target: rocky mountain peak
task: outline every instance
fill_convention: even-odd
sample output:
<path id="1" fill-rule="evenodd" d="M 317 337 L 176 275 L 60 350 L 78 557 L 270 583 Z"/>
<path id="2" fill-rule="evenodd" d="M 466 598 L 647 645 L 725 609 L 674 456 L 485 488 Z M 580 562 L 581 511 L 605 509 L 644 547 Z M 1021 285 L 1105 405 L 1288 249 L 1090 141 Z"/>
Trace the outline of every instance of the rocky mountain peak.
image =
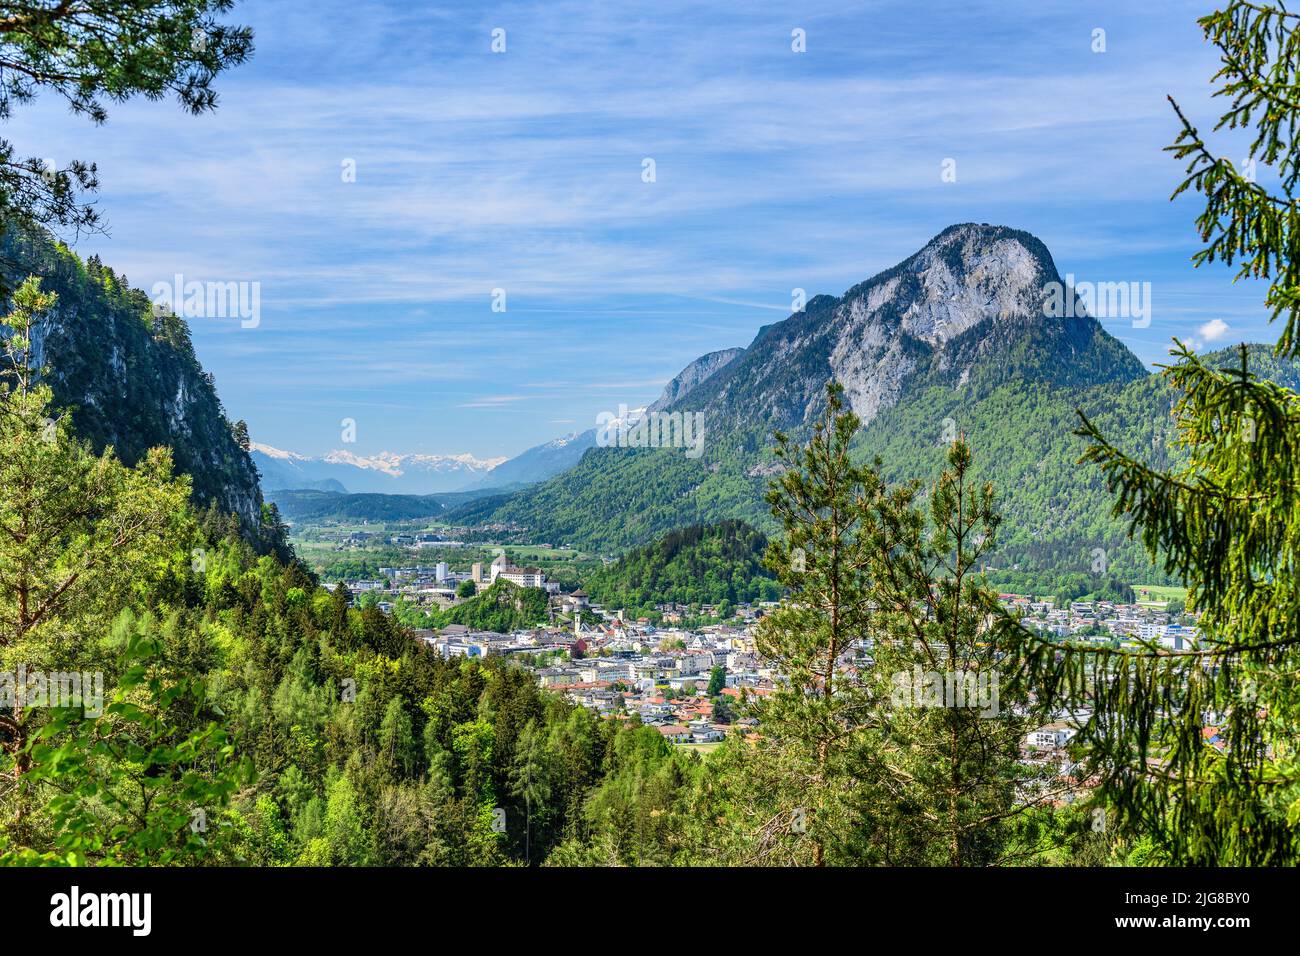
<path id="1" fill-rule="evenodd" d="M 990 317 L 996 321 L 1042 315 L 1043 286 L 1057 277 L 1055 268 L 1041 242 L 1026 233 L 996 226 L 964 224 L 946 229 L 898 267 L 868 282 L 859 294 L 847 293 L 839 310 L 875 313 L 894 307 L 903 332 L 932 345 L 943 344 Z"/>
<path id="2" fill-rule="evenodd" d="M 865 423 L 898 402 L 906 389 L 924 384 L 959 388 L 1004 380 L 1009 375 L 1046 384 L 1087 384 L 1140 377 L 1145 372 L 1137 358 L 1087 315 L 1048 319 L 1043 309 L 1047 283 L 1060 280 L 1045 244 L 1028 233 L 1002 226 L 968 223 L 948 227 L 901 263 L 851 288 L 839 298 L 817 296 L 784 321 L 763 328 L 747 351 L 680 400 L 682 405 L 722 416 L 722 421 L 784 428 L 798 426 L 819 412 L 825 383 L 831 378 L 841 383 L 855 412 Z"/>
<path id="3" fill-rule="evenodd" d="M 176 470 L 191 475 L 194 501 L 201 508 L 214 503 L 220 512 L 237 515 L 248 537 L 260 547 L 264 545 L 261 512 L 263 500 L 252 458 L 239 442 L 209 376 L 197 360 L 185 321 L 173 315 L 154 316 L 148 296 L 94 257 L 84 262 L 44 230 L 11 227 L 0 238 L 0 274 L 10 290 L 28 274 L 41 277 L 44 289 L 58 294 L 57 305 L 35 330 L 32 343 L 36 361 L 49 369 L 47 381 L 54 392 L 56 407 L 71 409 L 76 432 L 97 450 L 111 446 L 122 461 L 134 465 L 152 446 L 170 446 Z"/>

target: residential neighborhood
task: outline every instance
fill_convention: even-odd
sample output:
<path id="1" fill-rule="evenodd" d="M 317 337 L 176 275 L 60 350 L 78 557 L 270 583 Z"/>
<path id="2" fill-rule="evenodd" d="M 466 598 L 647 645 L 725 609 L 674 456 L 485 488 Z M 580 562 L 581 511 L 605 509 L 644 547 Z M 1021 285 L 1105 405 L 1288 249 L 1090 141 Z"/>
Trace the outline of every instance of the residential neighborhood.
<path id="1" fill-rule="evenodd" d="M 1058 608 L 1051 600 L 1016 594 L 1002 594 L 999 601 L 1003 606 L 1020 617 L 1024 624 L 1041 632 L 1063 639 L 1115 644 L 1119 646 L 1137 646 L 1144 643 L 1176 651 L 1183 650 L 1195 644 L 1198 633 L 1194 616 L 1182 612 L 1170 613 L 1165 604 L 1158 602 L 1119 604 L 1107 601 L 1075 601 Z"/>
<path id="2" fill-rule="evenodd" d="M 466 599 L 456 594 L 464 580 L 482 588 L 501 580 L 547 592 L 549 624 L 502 633 L 477 630 L 458 624 L 416 630 L 416 635 L 445 657 L 507 657 L 533 671 L 540 685 L 610 720 L 640 719 L 674 745 L 708 747 L 736 734 L 755 734 L 758 726 L 740 702 L 773 693 L 782 676 L 755 652 L 756 625 L 774 604 L 738 604 L 727 621 L 699 626 L 698 615 L 713 616 L 718 608 L 658 604 L 654 623 L 646 618 L 631 619 L 625 609 L 594 604 L 584 589 L 564 590 L 538 568 L 515 566 L 503 552 L 489 564 L 475 563 L 466 571 L 453 571 L 446 565 L 380 568 L 384 580 L 346 582 L 355 595 L 376 591 L 380 607 L 389 611 L 398 600 L 421 607 L 448 608 Z M 1176 652 L 1196 645 L 1198 615 L 1140 588 L 1133 603 L 1057 599 L 1017 593 L 1000 593 L 1000 605 L 1028 627 L 1053 641 L 1094 643 L 1117 647 L 1150 647 Z M 1068 803 L 1085 796 L 1093 782 L 1079 778 L 1078 768 L 1070 756 L 1070 744 L 1089 713 L 1086 709 L 1052 714 L 1049 722 L 1027 734 L 1020 749 L 1023 763 L 1046 770 L 1054 801 Z M 845 670 L 872 666 L 870 641 L 855 642 L 839 662 Z M 1207 727 L 1206 738 L 1213 744 L 1219 729 Z"/>
<path id="3" fill-rule="evenodd" d="M 534 671 L 539 684 L 607 718 L 625 720 L 635 715 L 676 744 L 712 744 L 754 725 L 751 719 L 738 719 L 735 706 L 743 694 L 762 696 L 772 691 L 776 674 L 754 652 L 753 624 L 705 626 L 696 631 L 656 627 L 646 622 L 625 622 L 619 614 L 588 603 L 580 591 L 557 600 L 558 606 L 579 611 L 571 627 L 552 626 L 523 629 L 507 634 L 473 630 L 459 623 L 415 633 L 445 657 L 509 657 Z M 598 617 L 600 624 L 584 625 L 583 618 Z M 713 681 L 720 683 L 715 695 L 707 693 Z"/>

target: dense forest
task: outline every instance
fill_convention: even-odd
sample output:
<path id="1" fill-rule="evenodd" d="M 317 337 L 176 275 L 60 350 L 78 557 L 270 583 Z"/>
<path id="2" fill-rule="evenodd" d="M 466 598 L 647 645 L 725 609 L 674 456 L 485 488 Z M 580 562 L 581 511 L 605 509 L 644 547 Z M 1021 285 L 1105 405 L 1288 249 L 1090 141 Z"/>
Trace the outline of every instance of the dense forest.
<path id="1" fill-rule="evenodd" d="M 0 673 L 98 674 L 99 701 L 87 690 L 67 707 L 18 695 L 0 715 L 0 864 L 485 864 L 556 861 L 670 862 L 678 850 L 672 833 L 700 762 L 670 747 L 658 732 L 631 722 L 609 722 L 539 689 L 531 673 L 498 661 L 445 661 L 376 607 L 351 608 L 345 589 L 327 591 L 291 557 L 257 553 L 240 521 L 215 509 L 195 510 L 188 476 L 175 476 L 169 451 L 155 448 L 131 467 L 78 437 L 31 360 L 31 330 L 58 300 L 32 278 L 15 292 L 0 388 L 0 526 L 12 532 L 0 536 Z M 457 610 L 530 614 L 546 597 L 503 584 Z"/>
<path id="2" fill-rule="evenodd" d="M 763 564 L 768 539 L 743 521 L 728 520 L 714 524 L 690 526 L 668 534 L 652 545 L 631 551 L 612 564 L 596 570 L 584 578 L 584 587 L 595 602 L 610 607 L 627 609 L 634 617 L 649 616 L 657 619 L 656 604 L 668 603 L 687 605 L 731 605 L 778 600 L 783 590 Z"/>
<path id="3" fill-rule="evenodd" d="M 316 523 L 331 521 L 352 523 L 419 520 L 440 517 L 445 510 L 488 497 L 485 492 L 453 492 L 424 495 L 366 493 L 342 493 L 331 491 L 298 489 L 292 490 L 277 489 L 267 492 L 267 497 L 276 503 L 286 521 L 294 523 Z"/>

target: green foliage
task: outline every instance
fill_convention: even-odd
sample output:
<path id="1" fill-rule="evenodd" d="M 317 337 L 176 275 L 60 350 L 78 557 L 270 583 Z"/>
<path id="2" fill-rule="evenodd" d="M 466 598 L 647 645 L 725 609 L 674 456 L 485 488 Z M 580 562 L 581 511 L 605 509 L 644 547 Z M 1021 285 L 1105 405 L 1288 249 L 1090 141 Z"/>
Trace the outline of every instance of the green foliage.
<path id="1" fill-rule="evenodd" d="M 712 668 L 706 691 L 706 695 L 711 698 L 717 697 L 726 685 L 726 668 L 719 665 Z"/>
<path id="2" fill-rule="evenodd" d="M 0 78 L 0 120 L 9 119 L 13 103 L 24 104 L 46 89 L 65 100 L 73 112 L 83 114 L 97 124 L 106 121 L 105 100 L 124 101 L 138 94 L 154 100 L 172 92 L 185 109 L 195 114 L 215 109 L 216 95 L 211 83 L 222 70 L 243 62 L 252 51 L 252 31 L 220 23 L 213 16 L 230 10 L 233 0 L 83 0 L 53 4 L 37 0 L 6 3 L 0 23 L 0 58 L 6 66 Z M 61 169 L 50 169 L 38 158 L 16 159 L 14 145 L 0 138 L 0 226 L 16 221 L 94 229 L 99 218 L 92 206 L 81 201 L 79 191 L 92 192 L 98 187 L 95 166 L 78 160 Z"/>
<path id="3" fill-rule="evenodd" d="M 117 661 L 119 672 L 112 701 L 96 719 L 84 714 L 80 708 L 59 708 L 29 739 L 21 753 L 0 761 L 0 773 L 13 774 L 22 763 L 27 771 L 17 775 L 19 792 L 9 798 L 19 804 L 41 797 L 43 822 L 50 828 L 49 849 L 41 851 L 23 845 L 6 850 L 0 838 L 0 865 L 190 865 L 220 861 L 232 841 L 229 822 L 220 813 L 252 769 L 247 758 L 237 759 L 236 748 L 206 706 L 203 682 L 162 665 L 163 647 L 158 637 L 132 631 Z"/>
<path id="4" fill-rule="evenodd" d="M 1024 684 L 1005 679 L 1008 646 L 995 641 L 986 626 L 997 600 L 977 572 L 985 553 L 993 549 L 999 522 L 990 485 L 971 481 L 971 453 L 960 440 L 949 447 L 947 467 L 922 501 L 920 482 L 889 487 L 876 469 L 855 464 L 849 451 L 860 422 L 843 404 L 840 388 L 830 385 L 824 414 L 805 446 L 778 434 L 777 456 L 787 466 L 767 497 L 786 534 L 769 548 L 769 563 L 790 590 L 790 598 L 758 626 L 758 650 L 784 677 L 771 694 L 749 705 L 760 724 L 754 746 L 729 740 L 710 767 L 705 789 L 718 820 L 725 859 L 755 863 L 989 865 L 1019 856 L 1025 851 L 1015 820 L 1049 799 L 1019 760 L 1019 744 L 1038 716 Z M 926 696 L 932 687 L 964 687 L 963 696 Z"/>
<path id="5" fill-rule="evenodd" d="M 96 456 L 84 442 L 72 436 L 68 417 L 51 409 L 51 389 L 37 378 L 41 370 L 31 367 L 31 326 L 56 303 L 55 295 L 41 291 L 40 281 L 28 278 L 15 293 L 13 310 L 5 321 L 14 333 L 5 341 L 0 386 L 0 666 L 13 670 L 20 664 L 53 669 L 64 663 L 79 671 L 94 660 L 72 656 L 82 651 L 80 632 L 103 631 L 125 599 L 154 585 L 166 575 L 166 550 L 184 531 L 186 482 L 170 478 L 170 459 L 164 449 L 151 450 L 135 468 L 125 468 L 109 450 Z M 8 730 L 12 752 L 23 750 L 29 718 L 16 710 L 14 716 L 0 715 L 0 731 Z"/>
<path id="6" fill-rule="evenodd" d="M 1293 238 L 1300 227 L 1300 210 L 1292 200 L 1300 173 L 1300 153 L 1295 146 L 1298 80 L 1295 66 L 1300 59 L 1300 16 L 1279 4 L 1235 0 L 1198 20 L 1207 40 L 1219 49 L 1222 65 L 1211 81 L 1219 85 L 1214 94 L 1230 102 L 1213 129 L 1250 129 L 1253 135 L 1246 158 L 1274 169 L 1280 179 L 1281 195 L 1271 193 L 1249 172 L 1228 159 L 1215 155 L 1172 97 L 1171 102 L 1183 128 L 1169 149 L 1177 159 L 1187 159 L 1186 177 L 1173 194 L 1175 198 L 1190 188 L 1205 196 L 1205 207 L 1195 222 L 1204 246 L 1192 259 L 1197 266 L 1218 261 L 1228 265 L 1238 264 L 1237 276 L 1270 279 L 1265 303 L 1273 310 L 1272 319 L 1286 319 L 1277 347 L 1278 355 L 1300 356 L 1300 263 L 1294 255 Z"/>
<path id="7" fill-rule="evenodd" d="M 547 623 L 549 599 L 547 593 L 539 588 L 522 588 L 501 578 L 476 597 L 434 615 L 428 626 L 439 627 L 449 624 L 463 624 L 473 629 L 506 633 L 516 629 L 530 627 Z"/>
<path id="8" fill-rule="evenodd" d="M 1167 377 L 1181 396 L 1174 411 L 1188 462 L 1180 469 L 1165 473 L 1117 449 L 1085 417 L 1080 432 L 1092 442 L 1087 459 L 1097 463 L 1118 495 L 1115 508 L 1166 571 L 1188 581 L 1188 603 L 1200 611 L 1201 640 L 1194 649 L 1172 652 L 1153 646 L 1136 651 L 1102 648 L 1068 651 L 1024 637 L 1031 651 L 1029 672 L 1045 700 L 1062 703 L 1088 700 L 1095 713 L 1077 738 L 1122 834 L 1149 837 L 1173 863 L 1250 865 L 1292 863 L 1300 852 L 1295 825 L 1300 816 L 1300 778 L 1293 766 L 1298 703 L 1288 676 L 1295 668 L 1296 622 L 1300 620 L 1300 600 L 1290 571 L 1300 530 L 1293 478 L 1300 431 L 1300 395 L 1254 376 L 1243 347 L 1236 365 L 1215 368 L 1181 347 Z"/>
<path id="9" fill-rule="evenodd" d="M 1068 787 L 1047 788 L 1044 773 L 1020 762 L 1020 746 L 1026 734 L 1045 721 L 1045 711 L 1031 699 L 1031 688 L 1017 678 L 1015 643 L 999 641 L 987 626 L 999 604 L 978 571 L 985 554 L 993 550 L 1002 520 L 994 505 L 992 485 L 972 481 L 972 454 L 960 439 L 949 447 L 947 467 L 922 501 L 918 482 L 900 486 L 872 502 L 864 521 L 872 582 L 871 665 L 864 680 L 872 689 L 873 707 L 862 717 L 870 726 L 860 758 L 867 765 L 858 778 L 889 795 L 877 811 L 870 797 L 860 803 L 859 852 L 882 855 L 886 862 L 984 866 L 1024 857 L 1014 826 L 1018 818 L 1065 795 Z"/>
<path id="10" fill-rule="evenodd" d="M 852 773 L 849 764 L 856 729 L 862 726 L 854 714 L 868 706 L 867 688 L 841 671 L 841 657 L 868 631 L 870 607 L 865 570 L 870 560 L 867 540 L 860 534 L 864 503 L 881 492 L 879 475 L 850 461 L 850 446 L 860 420 L 843 405 L 841 388 L 829 385 L 825 411 L 805 448 L 778 432 L 776 454 L 786 468 L 768 491 L 767 499 L 785 531 L 784 539 L 769 546 L 768 563 L 791 592 L 790 600 L 761 622 L 756 642 L 759 651 L 785 678 L 772 695 L 754 707 L 764 731 L 757 756 L 773 785 L 746 796 L 743 812 L 727 816 L 743 826 L 761 826 L 752 839 L 754 861 L 821 865 L 838 859 L 837 850 L 846 843 L 851 823 L 845 811 Z"/>
<path id="11" fill-rule="evenodd" d="M 180 549 L 196 529 L 185 507 L 187 483 L 170 478 L 170 459 L 163 449 L 152 451 L 134 468 L 126 468 L 109 452 L 97 455 L 70 434 L 67 415 L 52 418 L 51 393 L 31 364 L 31 328 L 57 301 L 30 278 L 15 292 L 0 386 L 0 670 L 9 679 L 21 670 L 80 675 L 83 696 L 94 673 L 97 689 L 112 680 L 113 700 L 100 716 L 69 707 L 22 706 L 22 695 L 6 703 L 9 713 L 0 714 L 1 775 L 10 781 L 0 806 L 6 817 L 7 862 L 170 862 L 197 859 L 222 844 L 220 829 L 199 837 L 188 831 L 194 808 L 216 815 L 234 790 L 237 770 L 225 733 L 206 710 L 204 690 L 163 649 L 174 633 L 171 622 L 161 630 L 147 617 L 136 628 L 120 611 L 169 589 L 188 553 Z M 87 641 L 86 635 L 112 633 L 107 642 Z"/>
<path id="12" fill-rule="evenodd" d="M 1092 712 L 1077 740 L 1085 772 L 1100 781 L 1099 798 L 1120 835 L 1135 841 L 1134 854 L 1179 865 L 1294 865 L 1300 857 L 1300 773 L 1295 760 L 1300 708 L 1293 677 L 1300 664 L 1300 589 L 1294 572 L 1300 547 L 1300 510 L 1296 480 L 1300 451 L 1300 394 L 1258 374 L 1270 366 L 1244 345 L 1232 360 L 1197 356 L 1179 342 L 1165 376 L 1177 397 L 1173 410 L 1181 456 L 1172 466 L 1147 461 L 1142 448 L 1129 451 L 1100 424 L 1081 414 L 1079 433 L 1089 444 L 1085 460 L 1098 466 L 1115 496 L 1114 511 L 1166 572 L 1187 582 L 1187 605 L 1201 612 L 1199 641 L 1187 650 L 1056 647 L 1022 633 L 1007 619 L 1000 626 L 1025 643 L 1028 676 L 1052 704 L 1088 702 Z M 1231 102 L 1216 127 L 1254 130 L 1247 159 L 1275 167 L 1282 194 L 1271 193 L 1227 159 L 1215 156 L 1175 103 L 1183 128 L 1171 151 L 1189 164 L 1176 196 L 1190 189 L 1203 193 L 1206 206 L 1196 222 L 1204 245 L 1195 262 L 1239 262 L 1238 274 L 1270 279 L 1266 302 L 1285 323 L 1276 351 L 1279 356 L 1297 355 L 1300 262 L 1294 254 L 1300 150 L 1293 135 L 1300 112 L 1296 71 L 1300 16 L 1275 5 L 1235 1 L 1198 21 L 1221 55 L 1218 94 Z"/>
<path id="13" fill-rule="evenodd" d="M 607 607 L 626 608 L 634 617 L 654 615 L 656 603 L 698 604 L 751 603 L 778 599 L 782 590 L 762 564 L 767 539 L 742 521 L 730 520 L 710 525 L 696 525 L 669 533 L 653 545 L 632 551 L 614 563 L 596 570 L 582 581 L 594 601 Z"/>

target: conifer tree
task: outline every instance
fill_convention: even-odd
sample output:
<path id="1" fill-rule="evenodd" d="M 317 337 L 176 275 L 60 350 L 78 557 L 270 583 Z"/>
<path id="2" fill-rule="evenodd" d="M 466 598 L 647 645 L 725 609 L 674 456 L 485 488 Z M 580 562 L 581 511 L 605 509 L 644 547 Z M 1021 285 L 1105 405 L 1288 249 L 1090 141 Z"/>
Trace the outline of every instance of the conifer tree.
<path id="1" fill-rule="evenodd" d="M 779 674 L 777 690 L 750 708 L 759 721 L 757 744 L 731 743 L 715 756 L 701 784 L 700 802 L 721 826 L 695 834 L 704 851 L 755 863 L 984 865 L 1017 859 L 1016 818 L 1053 796 L 1038 773 L 1020 765 L 1020 744 L 1036 716 L 1007 646 L 990 632 L 998 599 L 980 577 L 980 563 L 993 547 L 999 520 L 990 486 L 972 481 L 970 451 L 962 440 L 949 448 L 949 467 L 924 497 L 919 482 L 888 488 L 874 466 L 854 463 L 849 451 L 859 423 L 834 383 L 828 387 L 825 413 L 804 447 L 779 434 L 777 454 L 788 466 L 767 497 L 786 534 L 769 548 L 769 565 L 790 590 L 789 598 L 759 625 L 757 648 Z"/>
<path id="2" fill-rule="evenodd" d="M 859 711 L 866 705 L 862 683 L 844 667 L 844 657 L 865 634 L 869 615 L 867 574 L 871 559 L 860 531 L 860 519 L 881 485 L 877 472 L 852 462 L 849 448 L 860 421 L 844 404 L 842 388 L 833 384 L 827 387 L 826 406 L 805 447 L 777 432 L 776 456 L 788 469 L 773 484 L 766 497 L 785 532 L 784 539 L 770 543 L 767 564 L 790 591 L 789 599 L 759 624 L 756 647 L 781 675 L 777 690 L 753 707 L 762 729 L 757 752 L 743 759 L 739 778 L 747 781 L 731 793 L 737 801 L 730 823 L 751 831 L 745 855 L 755 862 L 826 864 L 845 861 L 844 852 L 852 841 L 846 809 L 853 782 L 845 762 L 853 751 L 852 736 L 860 731 Z"/>
<path id="3" fill-rule="evenodd" d="M 999 521 L 991 484 L 973 481 L 971 449 L 960 439 L 949 446 L 946 469 L 922 501 L 921 486 L 915 481 L 877 495 L 862 523 L 871 563 L 872 613 L 862 678 L 872 692 L 855 761 L 857 779 L 873 784 L 859 810 L 857 831 L 863 857 L 893 864 L 991 865 L 1020 859 L 1014 825 L 1018 817 L 1058 795 L 1038 771 L 1020 762 L 1020 747 L 1037 716 L 1014 662 L 1014 647 L 998 641 L 990 628 L 999 603 L 980 573 L 983 560 L 994 551 Z"/>
<path id="4" fill-rule="evenodd" d="M 251 30 L 221 23 L 215 17 L 231 9 L 234 0 L 86 0 L 52 3 L 42 0 L 21 0 L 0 5 L 0 121 L 9 119 L 13 104 L 25 104 L 44 89 L 63 99 L 73 111 L 101 124 L 107 117 L 105 101 L 122 101 L 138 94 L 153 100 L 172 93 L 187 110 L 197 114 L 216 108 L 216 94 L 211 84 L 220 72 L 245 60 L 253 50 Z M 99 187 L 94 164 L 76 160 L 60 168 L 49 167 L 40 157 L 22 158 L 9 141 L 0 138 L 0 229 L 13 220 L 79 229 L 97 228 L 98 214 L 81 196 Z"/>
<path id="5" fill-rule="evenodd" d="M 509 776 L 509 786 L 511 794 L 524 802 L 525 864 L 531 863 L 533 835 L 536 828 L 545 828 L 551 812 L 548 803 L 551 796 L 549 756 L 545 741 L 534 720 L 529 720 L 518 738 Z"/>
<path id="6" fill-rule="evenodd" d="M 1176 396 L 1174 417 L 1185 464 L 1164 472 L 1114 446 L 1086 416 L 1078 432 L 1090 442 L 1084 460 L 1097 464 L 1117 497 L 1115 510 L 1167 572 L 1187 582 L 1187 609 L 1199 612 L 1199 640 L 1180 651 L 1149 642 L 1138 648 L 1061 648 L 1022 632 L 1030 676 L 1048 701 L 1089 711 L 1078 739 L 1086 758 L 1084 772 L 1099 779 L 1098 807 L 1119 834 L 1149 835 L 1157 858 L 1177 865 L 1293 865 L 1300 860 L 1300 700 L 1293 677 L 1300 668 L 1300 493 L 1300 396 L 1253 373 L 1244 345 L 1236 360 L 1218 368 L 1176 341 L 1173 365 L 1164 372 Z M 1197 266 L 1218 261 L 1268 282 L 1266 303 L 1283 323 L 1277 355 L 1300 356 L 1300 203 L 1294 189 L 1300 177 L 1300 79 L 1300 16 L 1279 5 L 1236 0 L 1198 21 L 1223 64 L 1213 79 L 1228 105 L 1214 129 L 1248 129 L 1254 135 L 1242 165 L 1215 154 L 1177 103 L 1173 103 L 1183 128 L 1170 150 L 1189 165 L 1175 196 L 1192 189 L 1206 198 L 1196 222 L 1204 246 L 1193 259 Z M 1269 169 L 1276 181 L 1271 190 L 1260 182 Z"/>
<path id="7" fill-rule="evenodd" d="M 24 707 L 24 687 L 0 711 L 0 804 L 7 846 L 0 857 L 10 862 L 174 862 L 199 858 L 212 846 L 205 824 L 190 828 L 192 807 L 213 813 L 212 839 L 217 838 L 216 815 L 235 787 L 237 771 L 225 734 L 214 721 L 203 722 L 204 692 L 200 681 L 175 674 L 164 659 L 160 629 L 145 622 L 136 627 L 121 616 L 156 586 L 179 555 L 187 561 L 193 522 L 187 511 L 188 482 L 172 477 L 169 452 L 155 448 L 134 469 L 123 466 L 108 448 L 99 456 L 69 432 L 67 416 L 52 410 L 52 395 L 33 359 L 40 320 L 57 302 L 31 277 L 16 290 L 0 363 L 0 674 L 99 674 L 102 702 L 88 701 L 83 681 L 80 707 L 52 706 L 49 699 Z"/>
<path id="8" fill-rule="evenodd" d="M 85 635 L 102 633 L 134 588 L 144 585 L 158 572 L 158 558 L 172 547 L 185 520 L 186 481 L 171 478 L 170 456 L 165 449 L 154 449 L 132 470 L 121 465 L 108 448 L 99 456 L 70 434 L 68 418 L 52 410 L 52 394 L 33 362 L 33 335 L 42 315 L 56 304 L 54 295 L 40 291 L 39 279 L 29 278 L 16 290 L 13 309 L 4 321 L 13 333 L 5 340 L 0 369 L 0 666 L 73 667 L 94 662 L 95 646 Z M 26 718 L 18 712 L 0 716 L 0 730 L 22 769 Z"/>

